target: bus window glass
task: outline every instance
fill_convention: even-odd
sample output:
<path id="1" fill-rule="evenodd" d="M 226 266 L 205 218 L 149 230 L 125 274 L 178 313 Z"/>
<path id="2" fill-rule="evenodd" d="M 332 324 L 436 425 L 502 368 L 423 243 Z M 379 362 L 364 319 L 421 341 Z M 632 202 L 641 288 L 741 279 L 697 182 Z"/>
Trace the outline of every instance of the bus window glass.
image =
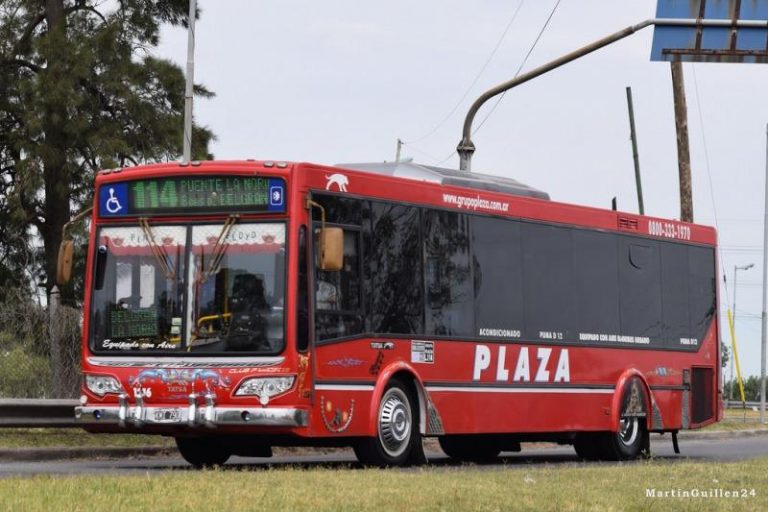
<path id="1" fill-rule="evenodd" d="M 473 216 L 471 220 L 472 228 L 472 249 L 474 257 L 474 272 L 476 335 L 482 337 L 508 338 L 512 339 L 521 338 L 523 325 L 522 248 L 520 238 L 520 222 L 485 217 Z"/>
<path id="2" fill-rule="evenodd" d="M 181 336 L 183 299 L 184 257 L 186 241 L 186 228 L 177 226 L 150 226 L 152 239 L 148 238 L 146 231 L 139 227 L 105 227 L 98 232 L 98 244 L 106 248 L 105 284 L 101 289 L 93 291 L 91 300 L 93 347 L 96 351 L 153 350 L 175 350 L 181 348 Z"/>
<path id="3" fill-rule="evenodd" d="M 688 345 L 690 336 L 689 299 L 689 274 L 686 270 L 688 265 L 688 246 L 663 242 L 659 244 L 661 249 L 662 295 L 662 305 L 663 317 L 662 334 L 663 338 L 662 344 L 670 348 L 677 348 Z"/>
<path id="4" fill-rule="evenodd" d="M 577 340 L 584 342 L 595 342 L 604 343 L 620 333 L 619 307 L 618 241 L 615 235 L 601 232 L 574 229 L 572 233 L 574 270 L 574 299 L 578 331 Z"/>
<path id="5" fill-rule="evenodd" d="M 140 307 L 145 308 L 151 306 L 154 295 L 155 281 L 155 265 L 142 264 L 140 268 L 141 275 L 140 278 Z"/>
<path id="6" fill-rule="evenodd" d="M 423 283 L 421 277 L 422 256 L 419 229 L 419 209 L 414 207 L 373 202 L 372 207 L 372 245 L 367 263 L 370 279 L 372 307 L 372 332 L 383 333 L 417 334 L 423 331 Z"/>
<path id="7" fill-rule="evenodd" d="M 661 275 L 659 246 L 657 241 L 635 239 L 628 237 L 619 237 L 619 248 L 620 309 L 622 333 L 626 340 L 636 344 L 650 344 L 658 341 L 661 336 L 662 305 L 661 300 Z"/>
<path id="8" fill-rule="evenodd" d="M 525 304 L 525 324 L 527 335 L 531 340 L 556 341 L 569 340 L 575 337 L 575 319 L 573 289 L 573 261 L 570 229 L 531 223 L 522 223 L 524 288 Z"/>
<path id="9" fill-rule="evenodd" d="M 467 215 L 442 211 L 424 211 L 424 239 L 426 294 L 426 334 L 441 335 L 472 335 L 474 330 L 473 291 L 469 253 L 469 221 Z"/>
<path id="10" fill-rule="evenodd" d="M 192 227 L 192 263 L 190 270 L 191 295 L 188 322 L 188 350 L 195 352 L 247 352 L 276 353 L 283 349 L 284 286 L 285 225 L 276 223 L 254 223 L 250 224 L 236 224 L 230 227 L 220 224 Z"/>
<path id="11" fill-rule="evenodd" d="M 361 333 L 363 329 L 361 306 L 361 290 L 359 248 L 359 231 L 344 230 L 344 255 L 343 268 L 339 271 L 325 271 L 317 270 L 315 304 L 316 310 L 315 317 L 318 341 L 349 336 Z"/>
<path id="12" fill-rule="evenodd" d="M 325 209 L 326 217 L 326 221 L 330 223 L 345 225 L 360 225 L 364 216 L 366 208 L 365 202 L 357 199 L 318 194 L 313 196 L 313 200 L 320 204 Z M 318 221 L 321 219 L 319 210 L 313 208 L 313 218 Z"/>
<path id="13" fill-rule="evenodd" d="M 696 339 L 700 346 L 713 320 L 716 310 L 716 286 L 714 250 L 710 248 L 689 246 L 689 267 L 690 271 L 689 282 L 689 306 L 691 325 L 691 337 Z"/>
<path id="14" fill-rule="evenodd" d="M 132 262 L 124 261 L 116 261 L 116 279 L 115 294 L 119 301 L 130 301 L 133 293 L 133 285 L 134 281 L 138 284 L 139 280 L 134 280 L 133 276 L 133 269 L 134 265 Z"/>

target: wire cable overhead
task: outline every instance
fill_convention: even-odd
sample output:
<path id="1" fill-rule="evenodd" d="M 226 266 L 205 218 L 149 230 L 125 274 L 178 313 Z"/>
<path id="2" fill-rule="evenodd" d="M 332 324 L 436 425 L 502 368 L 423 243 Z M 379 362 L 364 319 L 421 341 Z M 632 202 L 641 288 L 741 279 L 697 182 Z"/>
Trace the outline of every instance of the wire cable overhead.
<path id="1" fill-rule="evenodd" d="M 408 141 L 403 141 L 403 144 L 415 144 L 431 136 L 445 124 L 453 115 L 462 104 L 468 95 L 477 83 L 498 51 L 526 0 L 520 0 L 510 19 L 485 62 L 463 94 L 453 107 L 443 119 L 432 128 L 429 132 L 422 136 Z"/>

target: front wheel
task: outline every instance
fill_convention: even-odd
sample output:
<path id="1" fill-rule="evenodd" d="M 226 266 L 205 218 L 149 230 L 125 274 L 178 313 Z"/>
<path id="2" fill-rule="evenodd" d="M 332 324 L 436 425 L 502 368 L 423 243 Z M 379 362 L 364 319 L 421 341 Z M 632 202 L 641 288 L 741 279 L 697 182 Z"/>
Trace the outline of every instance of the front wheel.
<path id="1" fill-rule="evenodd" d="M 360 440 L 354 447 L 355 454 L 360 462 L 371 465 L 380 466 L 397 466 L 423 459 L 423 452 L 420 436 L 417 429 L 418 419 L 412 398 L 405 385 L 400 380 L 393 380 L 388 386 L 382 397 L 377 415 L 377 436 Z"/>
<path id="2" fill-rule="evenodd" d="M 208 468 L 222 465 L 229 459 L 231 454 L 213 438 L 194 438 L 176 437 L 175 440 L 179 451 L 184 459 L 196 468 Z"/>

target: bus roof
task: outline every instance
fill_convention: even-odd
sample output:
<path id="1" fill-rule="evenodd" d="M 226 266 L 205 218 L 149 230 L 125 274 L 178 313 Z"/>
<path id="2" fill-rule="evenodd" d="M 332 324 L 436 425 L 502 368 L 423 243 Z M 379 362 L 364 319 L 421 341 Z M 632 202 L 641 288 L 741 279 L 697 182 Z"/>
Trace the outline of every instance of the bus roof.
<path id="1" fill-rule="evenodd" d="M 495 192 L 499 192 L 547 200 L 551 199 L 547 193 L 524 184 L 514 179 L 418 164 L 409 161 L 374 163 L 354 163 L 336 164 L 336 167 L 391 176 L 430 182 L 445 185 L 450 185 Z"/>

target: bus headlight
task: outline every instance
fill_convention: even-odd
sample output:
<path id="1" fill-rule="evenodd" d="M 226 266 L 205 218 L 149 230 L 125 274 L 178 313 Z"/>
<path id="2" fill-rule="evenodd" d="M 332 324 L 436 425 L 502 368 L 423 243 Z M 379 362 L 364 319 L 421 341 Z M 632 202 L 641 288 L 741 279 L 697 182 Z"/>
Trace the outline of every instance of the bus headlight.
<path id="1" fill-rule="evenodd" d="M 115 394 L 123 393 L 123 387 L 117 379 L 111 376 L 97 375 L 86 375 L 86 387 L 93 393 L 99 396 L 103 396 L 110 393 Z"/>
<path id="2" fill-rule="evenodd" d="M 236 396 L 258 396 L 262 405 L 266 405 L 271 397 L 281 394 L 290 389 L 293 385 L 295 379 L 294 375 L 289 377 L 261 377 L 251 378 L 244 380 L 235 393 Z"/>

